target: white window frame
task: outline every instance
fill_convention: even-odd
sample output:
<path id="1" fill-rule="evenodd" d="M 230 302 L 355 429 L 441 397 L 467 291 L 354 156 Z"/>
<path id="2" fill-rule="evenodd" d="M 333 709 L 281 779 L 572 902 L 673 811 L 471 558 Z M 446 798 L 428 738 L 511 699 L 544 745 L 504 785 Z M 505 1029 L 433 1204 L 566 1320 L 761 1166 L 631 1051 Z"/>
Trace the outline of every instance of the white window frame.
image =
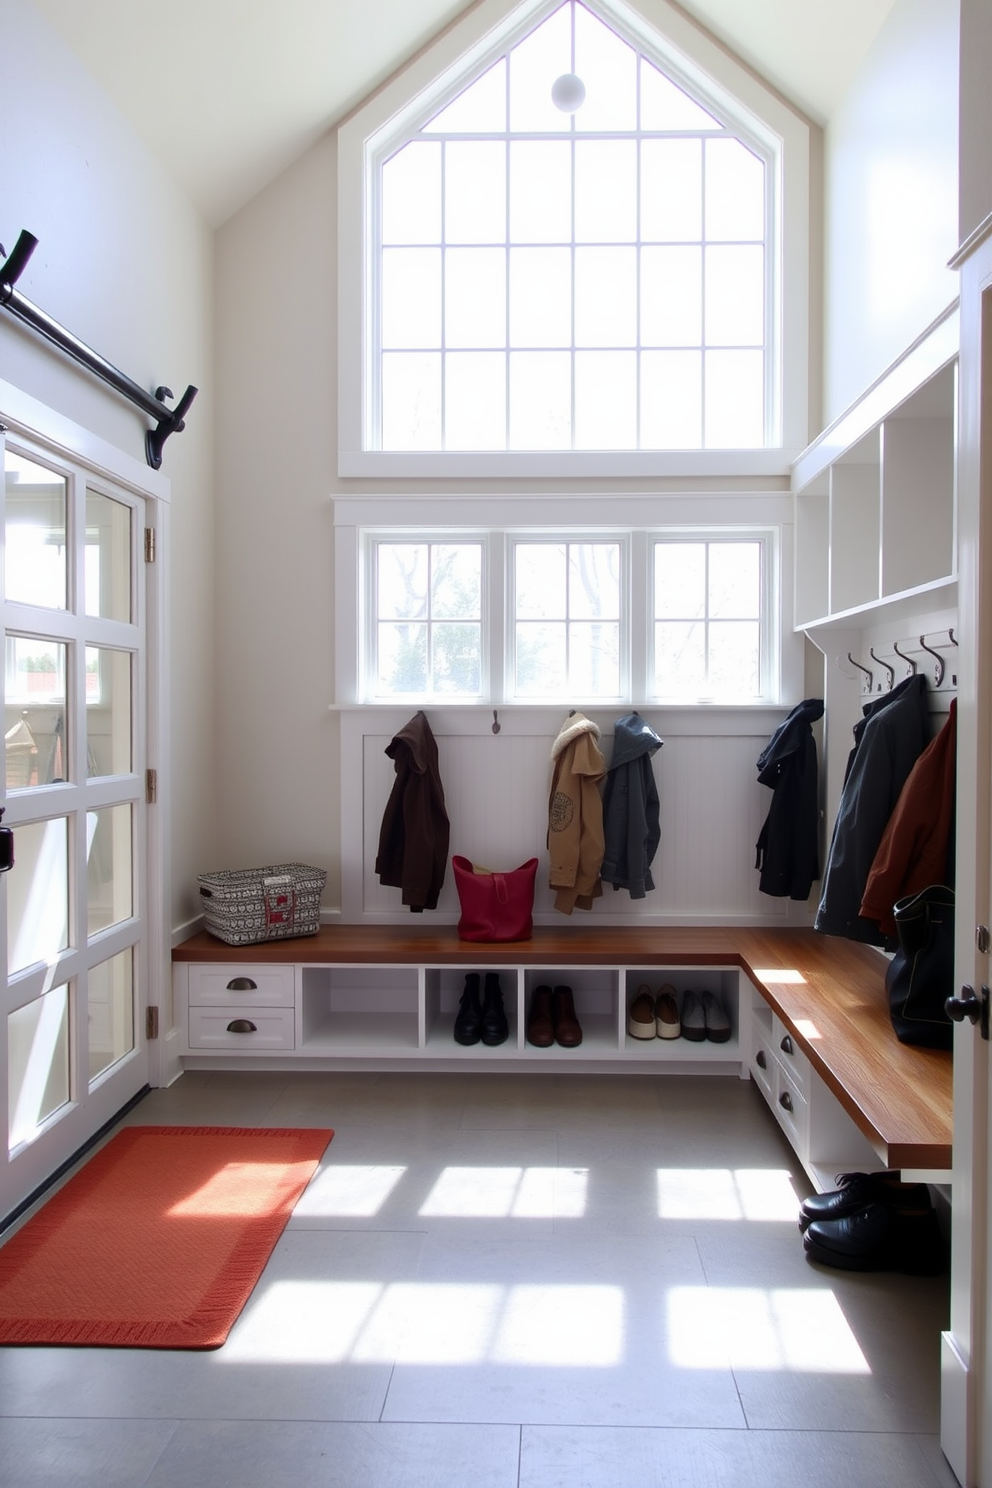
<path id="1" fill-rule="evenodd" d="M 376 502 L 335 502 L 336 562 L 337 706 L 459 708 L 534 708 L 560 705 L 562 696 L 519 697 L 514 694 L 514 648 L 513 551 L 515 542 L 604 540 L 621 542 L 621 694 L 615 697 L 568 695 L 568 704 L 593 708 L 642 707 L 729 709 L 776 706 L 802 694 L 802 651 L 791 636 L 791 521 L 785 520 L 787 497 L 746 498 L 756 520 L 740 521 L 739 498 L 680 498 L 668 521 L 659 520 L 659 502 L 638 498 L 619 503 L 618 514 L 632 519 L 609 527 L 567 521 L 568 516 L 584 515 L 603 502 L 566 502 L 497 497 L 485 503 L 488 524 L 458 527 L 451 521 L 453 498 L 427 499 L 422 522 L 416 529 L 375 523 Z M 747 699 L 654 693 L 653 543 L 664 541 L 757 541 L 763 545 L 760 629 L 760 692 Z M 375 613 L 375 554 L 378 541 L 456 541 L 460 539 L 483 543 L 482 690 L 479 695 L 378 695 L 376 690 Z M 705 526 L 684 521 L 685 511 L 703 502 L 713 520 Z M 530 523 L 520 521 L 522 503 L 534 507 Z M 393 503 L 382 501 L 384 516 Z"/>
<path id="2" fill-rule="evenodd" d="M 655 621 L 652 602 L 654 594 L 652 549 L 658 541 L 712 544 L 735 542 L 757 542 L 761 548 L 759 612 L 759 692 L 747 705 L 767 705 L 779 701 L 778 667 L 774 664 L 782 643 L 780 610 L 776 598 L 780 590 L 781 546 L 774 529 L 757 526 L 652 530 L 646 533 L 648 574 L 646 585 L 648 600 L 646 682 L 656 677 L 655 650 Z M 654 706 L 683 706 L 687 703 L 735 705 L 719 697 L 701 696 L 691 700 L 680 694 L 649 691 L 646 700 Z M 711 623 L 708 614 L 704 623 Z"/>
<path id="3" fill-rule="evenodd" d="M 457 529 L 448 531 L 431 528 L 405 529 L 394 530 L 371 529 L 360 532 L 362 558 L 358 626 L 361 643 L 360 660 L 361 693 L 363 701 L 400 705 L 406 701 L 417 702 L 470 704 L 484 702 L 490 694 L 489 646 L 485 643 L 490 630 L 489 597 L 491 564 L 489 559 L 490 533 L 478 530 Z M 378 689 L 378 578 L 377 551 L 379 546 L 400 543 L 429 545 L 467 543 L 478 544 L 481 550 L 481 582 L 480 635 L 481 639 L 480 688 L 477 694 L 421 693 L 380 693 Z"/>
<path id="4" fill-rule="evenodd" d="M 338 132 L 338 181 L 338 472 L 341 477 L 622 476 L 653 474 L 784 475 L 808 441 L 809 160 L 811 131 L 805 120 L 667 0 L 638 0 L 636 9 L 620 0 L 582 0 L 604 22 L 636 37 L 665 69 L 728 117 L 747 121 L 749 134 L 775 156 L 768 166 L 767 196 L 782 203 L 766 242 L 778 262 L 776 299 L 770 315 L 778 331 L 771 399 L 780 410 L 779 444 L 757 450 L 494 452 L 392 452 L 370 447 L 375 384 L 367 351 L 375 304 L 368 257 L 377 238 L 374 194 L 367 191 L 368 174 L 399 139 L 465 88 L 511 40 L 526 33 L 555 8 L 560 0 L 483 0 L 361 108 Z"/>

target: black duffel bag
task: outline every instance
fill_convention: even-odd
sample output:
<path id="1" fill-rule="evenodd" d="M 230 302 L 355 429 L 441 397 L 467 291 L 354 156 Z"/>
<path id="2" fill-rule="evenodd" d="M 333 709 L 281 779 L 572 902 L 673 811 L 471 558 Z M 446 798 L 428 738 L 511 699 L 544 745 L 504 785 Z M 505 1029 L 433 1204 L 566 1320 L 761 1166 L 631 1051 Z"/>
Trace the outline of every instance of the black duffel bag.
<path id="1" fill-rule="evenodd" d="M 950 1050 L 953 1043 L 953 1025 L 945 1010 L 945 1000 L 954 995 L 954 890 L 945 885 L 932 885 L 911 896 L 898 900 L 893 909 L 899 946 L 887 969 L 885 980 L 892 1024 L 900 1042 Z"/>

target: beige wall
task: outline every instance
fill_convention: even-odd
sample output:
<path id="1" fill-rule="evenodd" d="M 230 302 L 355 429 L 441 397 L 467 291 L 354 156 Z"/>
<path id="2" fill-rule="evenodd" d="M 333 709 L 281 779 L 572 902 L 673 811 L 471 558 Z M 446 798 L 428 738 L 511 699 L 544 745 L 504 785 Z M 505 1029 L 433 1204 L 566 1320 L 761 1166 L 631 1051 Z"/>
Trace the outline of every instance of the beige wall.
<path id="1" fill-rule="evenodd" d="M 218 384 L 217 586 L 219 867 L 301 859 L 330 870 L 326 903 L 338 903 L 339 777 L 336 716 L 328 709 L 333 696 L 333 535 L 331 495 L 336 455 L 336 150 L 333 135 L 319 143 L 216 233 Z"/>
<path id="2" fill-rule="evenodd" d="M 0 72 L 3 166 L 0 236 L 8 252 L 22 227 L 34 233 L 40 244 L 17 288 L 53 318 L 144 387 L 170 386 L 177 397 L 190 382 L 202 389 L 189 415 L 187 429 L 167 442 L 162 471 L 172 481 L 171 630 L 172 892 L 166 918 L 179 925 L 196 910 L 195 878 L 212 846 L 213 803 L 212 366 L 212 246 L 210 233 L 185 198 L 75 58 L 27 0 L 4 0 Z M 145 420 L 132 406 L 0 311 L 0 377 L 143 461 Z"/>
<path id="3" fill-rule="evenodd" d="M 828 126 L 825 139 L 824 423 L 834 420 L 932 323 L 957 295 L 957 278 L 945 265 L 958 244 L 958 0 L 897 0 L 853 84 Z M 987 0 L 968 0 L 980 8 Z"/>

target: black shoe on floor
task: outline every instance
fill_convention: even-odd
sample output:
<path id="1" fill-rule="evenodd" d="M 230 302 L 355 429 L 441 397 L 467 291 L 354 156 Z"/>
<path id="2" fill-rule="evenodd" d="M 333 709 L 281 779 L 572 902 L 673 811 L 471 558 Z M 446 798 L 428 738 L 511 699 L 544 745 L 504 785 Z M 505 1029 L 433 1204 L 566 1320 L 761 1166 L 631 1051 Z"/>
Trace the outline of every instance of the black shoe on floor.
<path id="1" fill-rule="evenodd" d="M 935 1275 L 945 1268 L 945 1254 L 936 1213 L 932 1208 L 916 1211 L 900 1210 L 874 1202 L 855 1214 L 841 1219 L 811 1222 L 804 1235 L 804 1249 L 809 1259 L 834 1268 L 856 1271 L 892 1270 L 921 1275 Z"/>
<path id="2" fill-rule="evenodd" d="M 483 1033 L 482 1010 L 480 999 L 480 977 L 478 973 L 469 973 L 465 979 L 465 988 L 460 1000 L 459 1011 L 454 1022 L 454 1040 L 462 1045 L 473 1045 L 479 1042 Z"/>
<path id="3" fill-rule="evenodd" d="M 486 1046 L 496 1046 L 506 1041 L 509 1034 L 508 1022 L 498 975 L 488 972 L 485 976 L 484 995 L 481 1016 L 481 1039 Z"/>
<path id="4" fill-rule="evenodd" d="M 882 1171 L 871 1173 L 857 1172 L 840 1174 L 837 1178 L 838 1188 L 832 1192 L 812 1195 L 802 1201 L 799 1218 L 799 1226 L 804 1232 L 811 1222 L 839 1220 L 857 1213 L 873 1202 L 907 1210 L 925 1210 L 931 1207 L 929 1191 L 925 1184 L 901 1182 L 897 1173 Z"/>

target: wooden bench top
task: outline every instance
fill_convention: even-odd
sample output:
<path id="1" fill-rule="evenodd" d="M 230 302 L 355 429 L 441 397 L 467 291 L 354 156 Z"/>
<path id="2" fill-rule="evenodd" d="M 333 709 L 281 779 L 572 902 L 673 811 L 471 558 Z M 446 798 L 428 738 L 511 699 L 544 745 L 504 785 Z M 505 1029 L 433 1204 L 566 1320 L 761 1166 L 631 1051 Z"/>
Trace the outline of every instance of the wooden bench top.
<path id="1" fill-rule="evenodd" d="M 728 926 L 681 927 L 609 926 L 535 927 L 532 940 L 485 945 L 460 941 L 454 927 L 437 927 L 427 922 L 414 925 L 324 925 L 317 935 L 235 948 L 202 931 L 173 950 L 174 961 L 270 964 L 375 964 L 495 966 L 739 966 L 781 1019 L 808 1060 L 889 1168 L 950 1169 L 952 1148 L 952 1065 L 950 1053 L 900 1044 L 891 1028 L 884 986 L 885 959 L 871 948 L 806 930 L 759 929 Z"/>

